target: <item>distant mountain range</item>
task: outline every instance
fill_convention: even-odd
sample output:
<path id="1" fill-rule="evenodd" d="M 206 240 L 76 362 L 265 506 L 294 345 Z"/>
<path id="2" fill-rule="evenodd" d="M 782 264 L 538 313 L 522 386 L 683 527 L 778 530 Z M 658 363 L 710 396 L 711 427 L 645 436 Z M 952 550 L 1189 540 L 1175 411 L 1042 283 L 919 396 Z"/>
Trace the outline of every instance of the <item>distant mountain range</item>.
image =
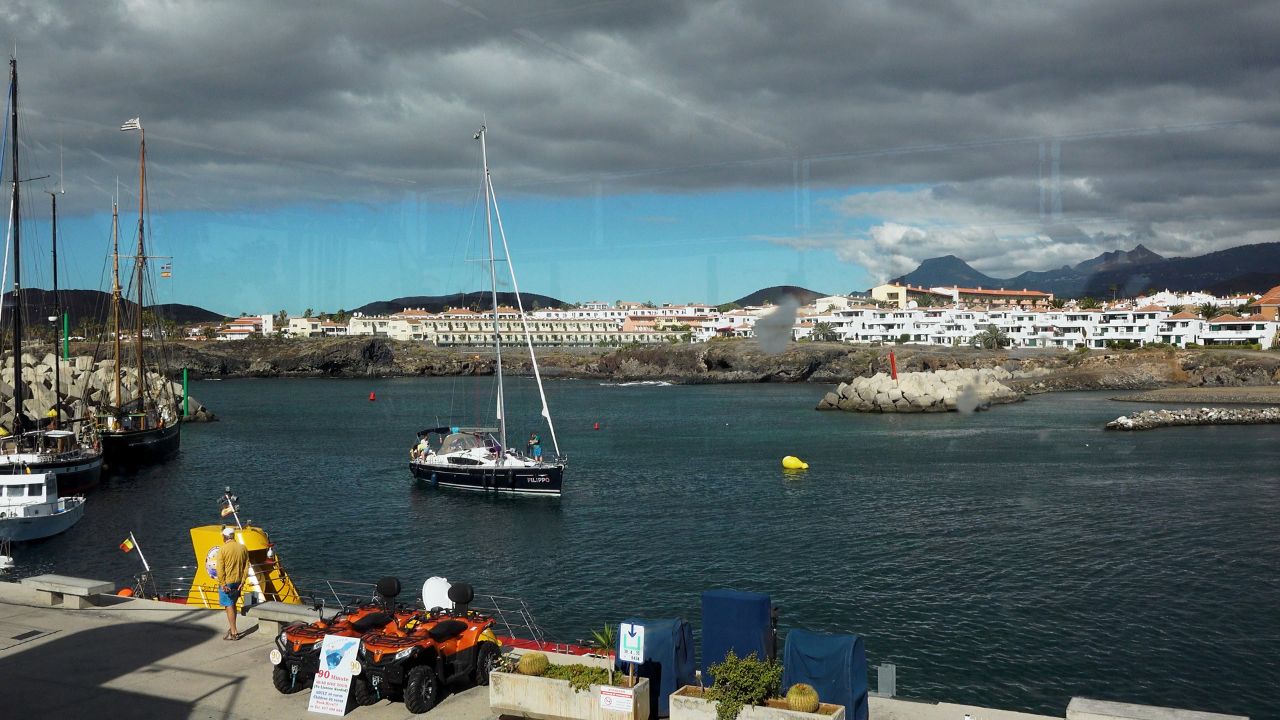
<path id="1" fill-rule="evenodd" d="M 492 307 L 492 294 L 486 291 L 470 292 L 436 296 L 413 296 L 397 298 L 392 300 L 370 302 L 352 310 L 367 315 L 388 315 L 408 309 L 422 309 L 436 314 L 450 308 L 468 308 L 479 310 Z M 534 293 L 521 293 L 526 312 L 538 309 L 556 309 L 566 307 L 567 303 L 555 298 Z M 499 305 L 516 306 L 515 293 L 499 292 L 497 296 Z"/>
<path id="2" fill-rule="evenodd" d="M 478 291 L 436 296 L 412 296 L 368 303 L 351 311 L 371 315 L 387 315 L 411 308 L 421 308 L 431 312 L 441 312 L 449 308 L 467 307 L 482 310 L 491 306 L 492 300 L 489 292 Z M 63 290 L 59 293 L 64 312 L 69 313 L 72 331 L 83 324 L 103 325 L 111 320 L 111 295 L 97 290 Z M 192 305 L 171 303 L 147 306 L 161 318 L 181 325 L 222 322 L 227 316 Z M 48 327 L 54 306 L 52 290 L 26 289 L 23 293 L 23 323 L 29 327 Z M 776 286 L 757 291 L 734 301 L 741 306 L 777 303 L 788 295 L 805 304 L 825 295 L 804 288 L 793 286 Z M 553 297 L 533 293 L 522 293 L 525 310 L 564 308 L 569 304 Z M 12 304 L 11 292 L 3 295 L 5 312 L 2 326 L 7 327 L 12 323 L 8 309 Z M 498 292 L 499 304 L 515 307 L 514 293 Z M 134 317 L 135 303 L 122 299 L 122 309 L 127 317 Z"/>
<path id="3" fill-rule="evenodd" d="M 86 322 L 90 324 L 105 324 L 111 318 L 111 294 L 96 290 L 59 290 L 63 311 L 68 314 L 71 328 L 75 328 Z M 55 305 L 52 291 L 33 288 L 23 290 L 22 322 L 29 327 L 49 326 L 49 317 L 53 315 Z M 148 306 L 149 310 L 157 313 L 160 318 L 184 324 L 221 321 L 225 316 L 195 306 L 171 303 Z M 8 327 L 12 321 L 7 309 L 12 307 L 12 291 L 3 295 L 5 311 L 4 326 Z M 122 310 L 127 317 L 135 317 L 136 304 L 127 300 L 121 300 Z"/>
<path id="4" fill-rule="evenodd" d="M 481 311 L 492 306 L 491 294 L 487 290 L 436 296 L 414 296 L 398 298 L 391 300 L 371 302 L 352 310 L 367 315 L 388 315 L 410 308 L 418 308 L 433 312 L 441 312 L 449 308 L 470 308 Z M 770 303 L 777 304 L 785 297 L 792 296 L 804 305 L 826 295 L 797 286 L 775 286 L 756 291 L 732 302 L 740 306 L 756 306 Z M 537 309 L 565 308 L 570 304 L 553 297 L 531 293 L 522 293 L 525 309 L 531 311 Z M 515 307 L 515 297 L 512 292 L 498 292 L 498 304 Z"/>
<path id="5" fill-rule="evenodd" d="M 1261 292 L 1280 283 L 1280 241 L 1241 246 L 1194 257 L 1165 258 L 1140 244 L 1130 251 L 1112 251 L 1074 265 L 1047 271 L 1029 271 L 1008 279 L 995 278 L 979 272 L 954 255 L 926 259 L 913 271 L 893 281 L 928 287 L 955 285 L 966 287 L 1029 289 L 1051 292 L 1060 297 L 1111 297 L 1114 293 L 1121 296 L 1137 296 L 1152 288 L 1180 291 L 1206 291 L 1221 295 L 1242 292 Z"/>

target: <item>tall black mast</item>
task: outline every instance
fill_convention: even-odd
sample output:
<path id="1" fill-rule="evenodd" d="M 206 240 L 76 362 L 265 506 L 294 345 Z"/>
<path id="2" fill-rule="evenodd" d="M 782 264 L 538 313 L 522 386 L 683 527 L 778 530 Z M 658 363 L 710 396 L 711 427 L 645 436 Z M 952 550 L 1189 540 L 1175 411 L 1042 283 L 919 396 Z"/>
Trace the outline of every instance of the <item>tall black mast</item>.
<path id="1" fill-rule="evenodd" d="M 16 436 L 24 432 L 22 364 L 22 323 L 20 293 L 21 289 L 20 276 L 20 254 L 19 181 L 18 105 L 17 101 L 18 89 L 16 57 L 10 57 L 10 76 L 11 80 L 9 101 L 11 109 L 12 194 L 11 225 L 13 229 L 13 250 L 14 280 L 12 296 L 13 338 L 13 384 L 14 414 L 13 431 Z"/>

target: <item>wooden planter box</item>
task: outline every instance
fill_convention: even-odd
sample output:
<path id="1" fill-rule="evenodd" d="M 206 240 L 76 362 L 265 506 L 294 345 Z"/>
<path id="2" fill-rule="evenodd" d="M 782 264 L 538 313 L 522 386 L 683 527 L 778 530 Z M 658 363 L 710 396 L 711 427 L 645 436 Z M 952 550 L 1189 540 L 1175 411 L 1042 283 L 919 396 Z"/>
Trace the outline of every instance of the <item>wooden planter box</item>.
<path id="1" fill-rule="evenodd" d="M 844 720 L 845 710 L 844 706 L 821 703 L 817 712 L 805 713 L 787 709 L 785 701 L 770 700 L 768 706 L 745 706 L 739 714 L 739 720 Z M 670 720 L 716 720 L 717 703 L 703 698 L 703 689 L 695 686 L 684 686 L 670 696 Z"/>
<path id="2" fill-rule="evenodd" d="M 490 676 L 490 708 L 500 713 L 544 720 L 650 720 L 649 681 L 645 678 L 638 678 L 634 688 L 609 688 L 613 690 L 627 690 L 633 696 L 631 713 L 601 709 L 601 685 L 592 685 L 588 691 L 575 691 L 568 681 L 504 672 L 493 672 Z"/>

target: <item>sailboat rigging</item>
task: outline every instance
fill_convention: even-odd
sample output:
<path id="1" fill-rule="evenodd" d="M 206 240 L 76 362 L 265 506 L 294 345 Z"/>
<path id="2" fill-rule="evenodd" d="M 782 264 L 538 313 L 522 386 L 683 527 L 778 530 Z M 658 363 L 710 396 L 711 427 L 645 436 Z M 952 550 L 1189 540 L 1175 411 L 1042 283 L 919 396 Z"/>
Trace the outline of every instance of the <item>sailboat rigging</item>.
<path id="1" fill-rule="evenodd" d="M 27 402 L 38 405 L 39 398 L 27 399 L 28 389 L 23 374 L 23 325 L 21 267 L 20 171 L 18 133 L 18 87 L 16 58 L 10 57 L 9 119 L 12 187 L 10 225 L 12 234 L 14 283 L 11 296 L 12 304 L 13 413 L 7 427 L 0 427 L 0 475 L 47 473 L 53 476 L 47 488 L 51 495 L 72 496 L 96 485 L 101 477 L 102 459 L 91 427 L 80 425 L 74 431 L 61 429 L 60 372 L 55 346 L 55 377 L 51 412 L 53 419 L 52 427 L 42 428 L 28 416 Z M 57 294 L 56 279 L 56 198 L 52 218 L 55 254 L 55 298 Z M 34 407 L 30 412 L 41 413 L 44 407 Z"/>
<path id="2" fill-rule="evenodd" d="M 560 451 L 515 274 L 487 161 L 486 129 L 483 125 L 473 138 L 480 141 L 483 178 L 490 287 L 497 390 L 495 408 L 497 428 L 448 426 L 425 429 L 418 433 L 419 443 L 411 452 L 410 468 L 415 478 L 427 485 L 513 495 L 561 496 L 566 459 Z M 502 333 L 504 329 L 498 302 L 497 259 L 494 234 L 495 224 L 501 241 L 523 334 L 541 401 L 541 416 L 545 419 L 555 454 L 544 458 L 537 434 L 531 436 L 526 453 L 519 453 L 508 446 L 505 385 L 502 363 Z"/>
<path id="3" fill-rule="evenodd" d="M 169 459 L 180 450 L 181 422 L 170 382 L 163 379 L 155 389 L 150 385 L 145 359 L 144 296 L 146 261 L 146 232 L 147 208 L 145 131 L 138 117 L 123 123 L 121 131 L 136 131 L 140 134 L 139 157 L 139 194 L 136 255 L 134 259 L 134 282 L 137 294 L 135 304 L 137 316 L 133 329 L 137 391 L 135 398 L 126 399 L 122 380 L 124 373 L 122 346 L 123 329 L 121 319 L 122 290 L 120 285 L 118 204 L 113 204 L 112 234 L 113 250 L 113 278 L 112 303 L 114 364 L 113 407 L 99 416 L 99 430 L 106 464 L 113 468 L 140 466 Z"/>

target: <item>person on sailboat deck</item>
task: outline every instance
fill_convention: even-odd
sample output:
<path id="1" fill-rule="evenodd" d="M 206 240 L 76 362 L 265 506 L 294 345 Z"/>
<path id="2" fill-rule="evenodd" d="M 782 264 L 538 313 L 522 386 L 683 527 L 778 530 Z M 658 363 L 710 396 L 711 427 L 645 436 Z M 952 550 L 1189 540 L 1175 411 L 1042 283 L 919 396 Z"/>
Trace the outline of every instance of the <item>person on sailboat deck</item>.
<path id="1" fill-rule="evenodd" d="M 542 456 L 542 449 L 539 436 L 535 432 L 531 434 L 527 443 L 529 451 L 529 455 L 537 462 L 541 462 Z"/>

